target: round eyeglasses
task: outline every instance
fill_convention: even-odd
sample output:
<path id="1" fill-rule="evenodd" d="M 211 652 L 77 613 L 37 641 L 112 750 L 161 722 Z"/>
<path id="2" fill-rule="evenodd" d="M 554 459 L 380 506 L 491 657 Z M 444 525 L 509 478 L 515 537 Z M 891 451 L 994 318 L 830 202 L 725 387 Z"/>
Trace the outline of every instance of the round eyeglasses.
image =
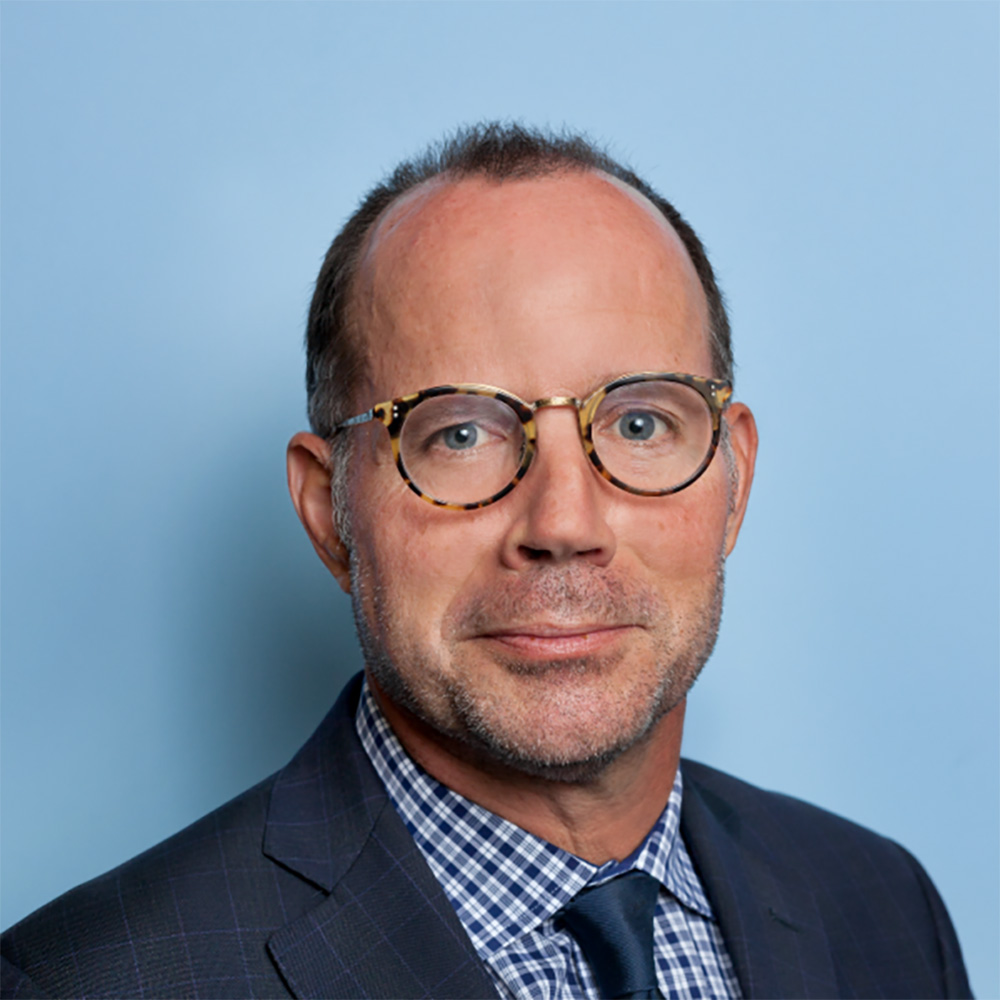
<path id="1" fill-rule="evenodd" d="M 437 386 L 374 405 L 370 410 L 335 425 L 332 434 L 375 419 L 388 429 L 397 468 L 408 486 L 424 500 L 447 509 L 470 510 L 490 505 L 508 494 L 527 473 L 538 447 L 534 413 L 546 407 L 572 407 L 577 409 L 582 446 L 596 471 L 609 482 L 632 494 L 654 497 L 675 493 L 692 484 L 709 467 L 719 443 L 723 411 L 732 394 L 731 382 L 681 373 L 638 373 L 621 376 L 581 400 L 574 397 L 548 397 L 529 403 L 499 388 L 477 384 Z"/>

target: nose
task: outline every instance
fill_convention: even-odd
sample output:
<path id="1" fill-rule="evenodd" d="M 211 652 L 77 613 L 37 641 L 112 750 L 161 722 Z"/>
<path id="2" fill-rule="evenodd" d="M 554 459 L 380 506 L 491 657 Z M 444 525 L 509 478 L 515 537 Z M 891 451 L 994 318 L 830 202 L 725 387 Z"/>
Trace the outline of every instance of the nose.
<path id="1" fill-rule="evenodd" d="M 615 554 L 616 537 L 606 517 L 610 490 L 595 472 L 582 448 L 576 414 L 570 408 L 559 408 L 536 413 L 537 451 L 531 467 L 523 480 L 508 498 L 517 512 L 504 543 L 504 561 L 509 567 L 517 569 L 536 562 L 560 563 L 582 558 L 597 565 L 608 565 Z"/>

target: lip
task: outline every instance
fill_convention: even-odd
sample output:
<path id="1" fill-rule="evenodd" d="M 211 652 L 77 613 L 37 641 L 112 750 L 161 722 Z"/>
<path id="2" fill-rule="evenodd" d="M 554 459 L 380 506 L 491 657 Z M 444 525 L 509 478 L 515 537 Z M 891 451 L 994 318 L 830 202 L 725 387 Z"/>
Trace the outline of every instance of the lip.
<path id="1" fill-rule="evenodd" d="M 612 625 L 596 624 L 558 625 L 542 624 L 511 627 L 489 632 L 477 637 L 482 640 L 500 645 L 522 657 L 541 660 L 590 655 L 600 651 L 622 640 L 626 634 L 636 627 L 632 625 Z"/>

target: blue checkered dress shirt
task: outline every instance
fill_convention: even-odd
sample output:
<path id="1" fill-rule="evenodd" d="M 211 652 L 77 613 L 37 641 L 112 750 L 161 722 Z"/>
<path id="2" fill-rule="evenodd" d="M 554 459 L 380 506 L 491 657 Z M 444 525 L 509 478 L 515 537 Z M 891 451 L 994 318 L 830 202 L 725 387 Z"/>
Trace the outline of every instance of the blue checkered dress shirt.
<path id="1" fill-rule="evenodd" d="M 593 865 L 533 835 L 467 799 L 432 778 L 409 757 L 388 724 L 365 683 L 356 718 L 357 733 L 390 798 L 443 889 L 502 996 L 543 1000 L 598 999 L 593 977 L 571 935 L 556 927 L 555 915 L 581 889 L 636 868 L 653 876 L 662 883 L 654 919 L 654 944 L 660 992 L 669 1000 L 702 1000 L 742 996 L 716 921 L 678 831 L 682 791 L 679 769 L 666 808 L 640 847 L 625 861 Z"/>

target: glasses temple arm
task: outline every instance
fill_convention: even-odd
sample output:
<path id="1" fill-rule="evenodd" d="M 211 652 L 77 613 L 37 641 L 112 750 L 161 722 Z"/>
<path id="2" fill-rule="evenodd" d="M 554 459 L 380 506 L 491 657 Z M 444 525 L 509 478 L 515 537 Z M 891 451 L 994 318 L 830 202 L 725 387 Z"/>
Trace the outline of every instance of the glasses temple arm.
<path id="1" fill-rule="evenodd" d="M 332 434 L 337 434 L 342 430 L 367 422 L 375 418 L 374 408 L 363 413 L 343 421 L 332 428 Z"/>

